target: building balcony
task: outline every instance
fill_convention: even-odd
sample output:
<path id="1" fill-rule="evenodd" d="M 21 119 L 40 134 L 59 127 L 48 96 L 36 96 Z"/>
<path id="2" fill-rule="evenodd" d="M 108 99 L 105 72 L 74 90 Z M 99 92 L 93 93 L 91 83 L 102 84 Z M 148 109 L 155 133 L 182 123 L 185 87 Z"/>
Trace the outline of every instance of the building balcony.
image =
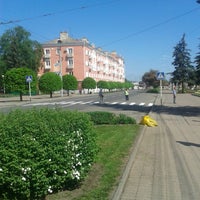
<path id="1" fill-rule="evenodd" d="M 74 67 L 74 66 L 69 64 L 68 66 L 67 64 L 67 69 L 73 69 Z"/>
<path id="2" fill-rule="evenodd" d="M 49 65 L 45 65 L 45 71 L 47 69 L 51 69 L 51 66 Z"/>
<path id="3" fill-rule="evenodd" d="M 71 57 L 75 56 L 72 54 L 74 53 L 71 53 L 67 52 L 66 54 L 68 58 Z"/>
<path id="4" fill-rule="evenodd" d="M 47 59 L 45 58 L 50 58 L 52 56 L 49 54 L 44 54 L 44 58 Z"/>

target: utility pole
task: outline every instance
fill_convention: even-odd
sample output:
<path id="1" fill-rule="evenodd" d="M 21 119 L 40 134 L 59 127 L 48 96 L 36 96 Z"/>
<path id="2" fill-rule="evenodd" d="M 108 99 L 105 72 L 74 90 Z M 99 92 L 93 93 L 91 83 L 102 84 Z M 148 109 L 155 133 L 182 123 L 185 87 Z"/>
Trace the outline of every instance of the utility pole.
<path id="1" fill-rule="evenodd" d="M 63 97 L 63 86 L 62 73 L 62 63 L 61 50 L 62 42 L 59 38 L 57 42 L 59 45 L 59 57 L 60 71 L 61 85 L 61 97 Z"/>

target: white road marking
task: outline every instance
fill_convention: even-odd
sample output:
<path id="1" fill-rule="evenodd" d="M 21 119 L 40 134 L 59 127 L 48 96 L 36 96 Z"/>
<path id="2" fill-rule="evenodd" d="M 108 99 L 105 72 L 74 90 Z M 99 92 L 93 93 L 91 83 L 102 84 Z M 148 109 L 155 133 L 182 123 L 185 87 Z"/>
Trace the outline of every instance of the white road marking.
<path id="1" fill-rule="evenodd" d="M 81 101 L 62 101 L 60 102 L 47 102 L 33 103 L 22 105 L 25 106 L 37 106 L 54 105 L 60 105 L 64 107 L 68 107 L 69 106 L 78 104 L 82 105 L 89 104 L 99 104 L 99 101 L 89 101 L 85 102 Z M 144 106 L 145 104 L 146 103 L 142 102 L 138 104 L 137 104 L 134 102 L 132 102 L 128 104 L 128 102 L 120 102 L 122 103 L 116 102 L 104 102 L 105 104 L 116 105 L 116 104 L 123 105 L 127 105 L 127 104 L 131 106 L 134 105 Z M 149 107 L 153 106 L 153 103 L 148 103 L 147 106 Z"/>

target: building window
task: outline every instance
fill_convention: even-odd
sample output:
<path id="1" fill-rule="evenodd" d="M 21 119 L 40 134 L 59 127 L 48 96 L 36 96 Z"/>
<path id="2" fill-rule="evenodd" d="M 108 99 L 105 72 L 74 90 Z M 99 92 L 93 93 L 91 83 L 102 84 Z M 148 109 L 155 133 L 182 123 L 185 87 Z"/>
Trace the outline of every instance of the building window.
<path id="1" fill-rule="evenodd" d="M 50 49 L 45 49 L 45 55 L 51 54 L 50 53 Z"/>
<path id="2" fill-rule="evenodd" d="M 68 66 L 73 66 L 73 59 L 69 58 L 71 59 L 68 59 Z"/>
<path id="3" fill-rule="evenodd" d="M 73 55 L 73 49 L 72 48 L 68 48 L 67 51 L 67 52 L 69 55 Z"/>
<path id="4" fill-rule="evenodd" d="M 45 63 L 46 66 L 50 66 L 50 60 L 46 60 Z"/>
<path id="5" fill-rule="evenodd" d="M 61 50 L 61 48 L 57 48 L 56 50 L 56 54 L 59 55 Z"/>

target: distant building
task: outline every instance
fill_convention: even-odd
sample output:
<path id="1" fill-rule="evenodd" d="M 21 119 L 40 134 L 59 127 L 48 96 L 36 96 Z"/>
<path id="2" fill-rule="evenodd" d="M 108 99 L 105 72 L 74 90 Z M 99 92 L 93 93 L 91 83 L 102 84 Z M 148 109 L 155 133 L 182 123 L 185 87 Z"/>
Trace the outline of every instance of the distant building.
<path id="1" fill-rule="evenodd" d="M 97 83 L 99 80 L 117 82 L 125 82 L 125 70 L 124 61 L 122 57 L 115 52 L 107 53 L 109 52 L 104 51 L 100 48 L 95 48 L 95 46 L 89 42 L 86 38 L 80 39 L 74 39 L 70 37 L 67 32 L 61 32 L 59 38 L 53 40 L 46 43 L 42 44 L 44 51 L 43 61 L 42 59 L 43 67 L 39 71 L 38 75 L 40 76 L 46 72 L 54 72 L 60 75 L 70 74 L 75 76 L 79 82 L 79 89 L 84 78 L 89 77 L 93 78 Z"/>

